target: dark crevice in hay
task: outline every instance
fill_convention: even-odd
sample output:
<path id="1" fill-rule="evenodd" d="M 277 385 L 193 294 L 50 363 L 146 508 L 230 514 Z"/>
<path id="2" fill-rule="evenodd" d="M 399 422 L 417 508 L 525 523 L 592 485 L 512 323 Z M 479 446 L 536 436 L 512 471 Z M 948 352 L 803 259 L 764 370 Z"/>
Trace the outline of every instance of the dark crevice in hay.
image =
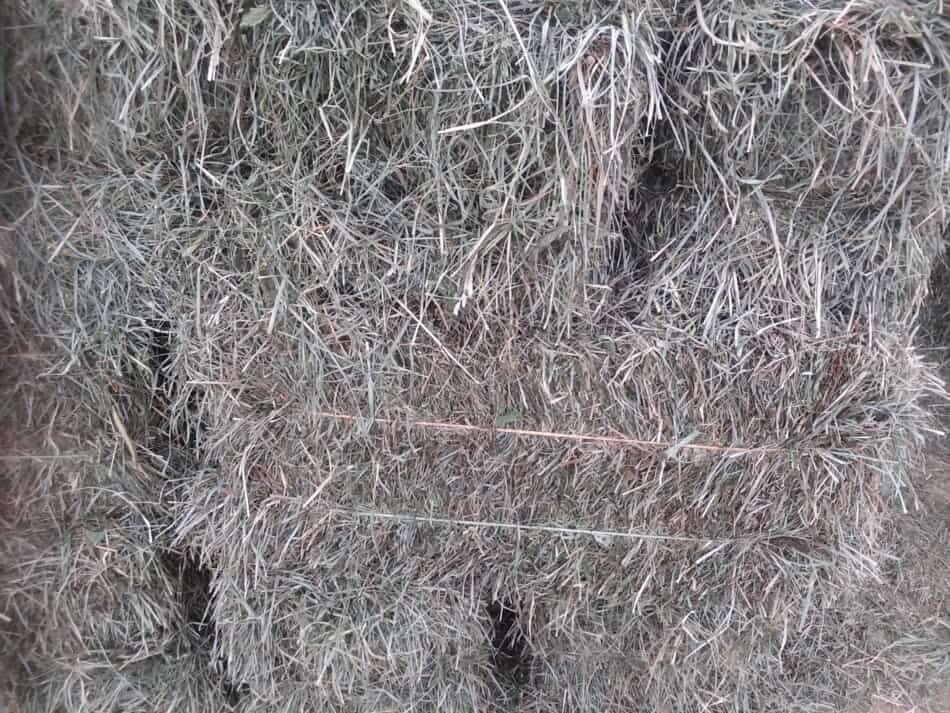
<path id="1" fill-rule="evenodd" d="M 665 151 L 657 154 L 647 166 L 640 178 L 639 187 L 645 198 L 654 197 L 658 198 L 671 192 L 678 185 L 678 170 L 671 158 Z"/>
<path id="2" fill-rule="evenodd" d="M 686 155 L 681 149 L 684 143 L 676 136 L 676 125 L 666 118 L 643 128 L 649 142 L 649 159 L 632 186 L 625 212 L 620 221 L 622 238 L 612 245 L 609 254 L 610 272 L 614 279 L 623 286 L 646 282 L 651 272 L 651 259 L 665 229 L 661 222 L 662 204 L 669 201 L 678 188 L 686 183 L 687 172 Z M 658 82 L 667 94 L 673 95 L 689 48 L 678 39 L 682 33 L 666 30 L 657 32 L 657 47 L 663 60 L 658 65 Z"/>
<path id="3" fill-rule="evenodd" d="M 950 244 L 935 264 L 931 274 L 928 299 L 923 310 L 922 318 L 923 344 L 935 352 L 935 360 L 939 363 L 947 363 L 950 356 Z M 944 230 L 945 242 L 950 243 L 950 229 Z"/>
<path id="4" fill-rule="evenodd" d="M 215 623 L 211 616 L 212 592 L 211 586 L 212 574 L 209 568 L 203 565 L 195 554 L 169 550 L 164 553 L 165 567 L 178 582 L 180 587 L 180 602 L 188 636 L 197 651 L 210 654 L 213 649 L 217 633 Z"/>
<path id="5" fill-rule="evenodd" d="M 505 599 L 493 599 L 486 606 L 486 612 L 492 627 L 490 633 L 490 660 L 496 680 L 501 684 L 506 695 L 517 696 L 518 691 L 529 682 L 533 659 L 532 650 L 521 626 L 517 607 L 512 601 Z"/>
<path id="6" fill-rule="evenodd" d="M 163 554 L 164 565 L 179 587 L 179 599 L 185 627 L 185 633 L 192 646 L 194 653 L 209 663 L 209 668 L 218 675 L 223 695 L 230 705 L 237 705 L 247 686 L 237 685 L 229 678 L 226 659 L 215 654 L 217 647 L 218 629 L 212 613 L 213 605 L 212 572 L 195 553 L 166 550 Z"/>
<path id="7" fill-rule="evenodd" d="M 650 253 L 646 245 L 645 235 L 652 232 L 652 217 L 647 217 L 643 220 L 633 216 L 626 225 L 620 239 L 615 242 L 611 249 L 609 257 L 610 265 L 610 273 L 619 281 L 624 283 L 635 282 L 642 282 L 648 278 L 650 270 Z"/>
<path id="8" fill-rule="evenodd" d="M 169 396 L 169 386 L 170 380 L 168 372 L 171 365 L 172 355 L 170 333 L 170 324 L 166 321 L 153 321 L 150 325 L 151 342 L 149 355 L 150 359 L 149 366 L 154 376 L 154 390 L 167 400 Z"/>
<path id="9" fill-rule="evenodd" d="M 658 246 L 662 244 L 666 228 L 662 217 L 664 207 L 675 200 L 677 190 L 682 183 L 683 165 L 682 158 L 676 154 L 671 130 L 665 126 L 657 126 L 654 131 L 655 145 L 652 158 L 641 173 L 630 194 L 629 205 L 621 222 L 621 239 L 614 243 L 609 256 L 611 273 L 618 282 L 625 285 L 642 283 L 648 280 L 651 272 L 652 258 Z"/>
<path id="10" fill-rule="evenodd" d="M 651 269 L 651 259 L 657 242 L 658 224 L 661 213 L 658 202 L 675 187 L 674 173 L 667 166 L 651 163 L 642 179 L 642 188 L 638 190 L 639 195 L 625 216 L 620 240 L 613 245 L 610 256 L 610 269 L 614 277 L 625 283 L 638 283 L 648 279 Z"/>
<path id="11" fill-rule="evenodd" d="M 922 347 L 928 361 L 935 366 L 945 388 L 950 389 L 950 225 L 944 231 L 945 250 L 936 260 L 931 273 L 928 296 L 921 313 L 918 345 Z M 933 471 L 932 481 L 924 485 L 924 499 L 934 500 L 927 491 L 942 490 L 945 502 L 950 505 L 950 478 L 945 474 L 950 473 L 950 439 L 936 435 L 929 440 L 932 465 L 928 470 Z M 927 404 L 936 419 L 938 428 L 945 432 L 950 432 L 950 399 L 940 395 L 934 395 L 927 399 Z"/>
<path id="12" fill-rule="evenodd" d="M 181 399 L 181 384 L 174 376 L 173 370 L 175 353 L 170 324 L 166 321 L 152 321 L 149 325 L 150 338 L 148 367 L 153 376 L 152 391 L 153 397 L 151 427 L 162 439 L 169 448 L 197 459 L 199 454 L 200 436 L 205 427 L 197 413 L 202 393 L 196 389 L 189 390 L 182 406 L 175 406 Z"/>

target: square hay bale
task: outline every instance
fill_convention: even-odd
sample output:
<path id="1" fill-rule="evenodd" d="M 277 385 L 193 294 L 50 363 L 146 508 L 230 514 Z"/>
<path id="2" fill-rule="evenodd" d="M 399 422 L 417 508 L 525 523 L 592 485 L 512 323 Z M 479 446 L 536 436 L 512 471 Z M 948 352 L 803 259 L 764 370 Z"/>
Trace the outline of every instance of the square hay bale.
<path id="1" fill-rule="evenodd" d="M 948 131 L 944 74 L 950 46 L 946 17 L 940 2 L 892 5 L 869 2 L 807 4 L 750 0 L 740 3 L 700 2 L 686 4 L 670 40 L 666 91 L 677 110 L 670 116 L 680 147 L 708 164 L 709 175 L 715 174 L 732 196 L 744 182 L 763 181 L 780 185 L 795 193 L 814 193 L 827 196 L 859 195 L 869 206 L 892 206 L 898 201 L 918 205 L 925 216 L 931 201 L 945 196 Z M 920 101 L 925 95 L 937 98 L 931 103 Z"/>

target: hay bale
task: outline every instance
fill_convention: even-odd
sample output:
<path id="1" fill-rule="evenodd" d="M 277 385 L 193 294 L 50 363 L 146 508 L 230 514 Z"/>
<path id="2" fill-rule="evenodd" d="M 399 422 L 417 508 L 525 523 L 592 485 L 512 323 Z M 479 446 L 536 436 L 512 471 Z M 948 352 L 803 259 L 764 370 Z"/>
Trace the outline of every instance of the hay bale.
<path id="1" fill-rule="evenodd" d="M 424 710 L 485 710 L 492 699 L 484 634 L 476 618 L 435 588 L 397 590 L 383 581 L 369 582 L 350 576 L 348 589 L 339 590 L 340 576 L 315 586 L 312 576 L 323 578 L 327 573 L 316 568 L 311 576 L 303 576 L 300 567 L 276 573 L 273 568 L 250 575 L 248 585 L 223 577 L 215 592 L 216 651 L 227 664 L 227 675 L 237 689 L 281 707 L 291 694 L 296 700 L 330 710 L 402 710 L 408 705 Z"/>
<path id="2" fill-rule="evenodd" d="M 931 203 L 946 194 L 946 156 L 948 137 L 944 68 L 948 60 L 948 27 L 939 3 L 890 6 L 872 2 L 800 4 L 749 2 L 740 3 L 697 2 L 682 11 L 679 30 L 671 37 L 669 83 L 664 87 L 679 110 L 671 115 L 676 134 L 689 153 L 707 160 L 727 195 L 735 196 L 742 184 L 757 180 L 780 185 L 795 194 L 807 192 L 830 197 L 858 196 L 865 205 L 878 208 L 901 204 L 903 213 L 918 208 L 917 216 L 925 216 Z M 920 101 L 924 95 L 939 98 L 928 106 Z"/>
<path id="3" fill-rule="evenodd" d="M 116 710 L 162 711 L 171 708 L 191 711 L 228 710 L 226 697 L 221 695 L 215 683 L 188 659 L 183 658 L 167 660 L 152 658 L 124 666 L 116 666 L 110 657 L 89 654 L 77 660 L 53 664 L 50 669 L 41 672 L 41 678 L 23 698 L 23 710 L 67 710 L 88 713 Z"/>

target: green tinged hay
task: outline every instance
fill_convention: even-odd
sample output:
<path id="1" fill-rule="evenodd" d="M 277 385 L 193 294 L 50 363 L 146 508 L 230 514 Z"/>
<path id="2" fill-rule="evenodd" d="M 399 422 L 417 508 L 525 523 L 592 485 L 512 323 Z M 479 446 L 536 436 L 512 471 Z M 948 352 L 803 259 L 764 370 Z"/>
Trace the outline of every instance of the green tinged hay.
<path id="1" fill-rule="evenodd" d="M 28 28 L 15 44 L 29 80 L 5 74 L 18 117 L 4 164 L 25 186 L 7 211 L 3 315 L 21 350 L 49 355 L 10 388 L 20 403 L 41 403 L 16 432 L 63 431 L 87 463 L 0 465 L 29 486 L 3 506 L 5 533 L 31 523 L 5 546 L 4 630 L 22 675 L 14 691 L 26 711 L 236 707 L 246 710 L 828 710 L 885 697 L 911 705 L 946 671 L 948 605 L 944 587 L 915 604 L 927 572 L 911 573 L 902 510 L 913 510 L 925 436 L 935 430 L 927 399 L 943 393 L 933 369 L 912 346 L 932 267 L 944 245 L 950 142 L 947 119 L 950 28 L 935 3 L 633 3 L 397 2 L 228 4 L 203 0 L 153 0 L 128 6 L 109 2 L 23 4 L 8 11 Z M 557 433 L 621 436 L 658 446 L 558 439 Z M 13 452 L 59 453 L 47 437 Z M 418 422 L 480 427 L 447 432 Z M 503 423 L 541 436 L 490 430 Z"/>

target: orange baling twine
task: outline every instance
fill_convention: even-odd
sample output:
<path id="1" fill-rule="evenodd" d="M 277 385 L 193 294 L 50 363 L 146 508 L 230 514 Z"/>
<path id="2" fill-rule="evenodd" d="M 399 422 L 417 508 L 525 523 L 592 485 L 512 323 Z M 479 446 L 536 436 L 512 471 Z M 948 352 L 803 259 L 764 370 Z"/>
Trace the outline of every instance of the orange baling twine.
<path id="1" fill-rule="evenodd" d="M 755 453 L 791 453 L 792 449 L 773 446 L 743 447 L 691 442 L 695 434 L 677 442 L 640 439 L 624 436 L 585 434 L 496 426 L 490 427 L 461 423 L 376 417 L 371 419 L 344 413 L 317 410 L 314 415 L 321 418 L 345 422 L 396 426 L 446 432 L 497 434 L 645 449 L 665 449 L 670 454 L 683 450 L 702 451 L 734 456 Z M 385 520 L 397 522 L 508 531 L 558 534 L 562 536 L 582 536 L 592 537 L 605 544 L 614 538 L 699 543 L 707 545 L 733 543 L 743 541 L 766 541 L 779 537 L 796 537 L 786 533 L 764 533 L 751 536 L 724 538 L 588 528 L 550 524 L 524 524 L 483 520 L 456 519 L 435 515 L 383 512 L 354 508 L 331 506 L 329 510 L 338 514 L 364 519 Z M 0 456 L 0 462 L 10 460 L 56 460 L 89 457 L 92 453 L 64 453 L 60 454 L 20 454 L 13 456 Z M 308 500 L 308 504 L 318 496 L 328 482 L 324 482 Z"/>
<path id="2" fill-rule="evenodd" d="M 398 513 L 330 506 L 331 512 L 356 518 L 417 524 L 532 533 L 546 533 L 572 537 L 592 537 L 605 546 L 615 539 L 625 539 L 696 543 L 707 546 L 718 545 L 715 550 L 703 556 L 708 557 L 724 545 L 737 542 L 766 541 L 797 536 L 786 533 L 767 533 L 727 538 L 655 533 L 630 530 L 610 530 L 551 524 L 526 524 L 494 521 L 453 518 L 430 514 Z M 755 453 L 789 453 L 791 449 L 772 446 L 751 448 L 689 442 L 691 437 L 677 442 L 638 439 L 624 436 L 614 436 L 535 430 L 499 426 L 489 427 L 460 423 L 420 420 L 405 420 L 377 417 L 370 419 L 337 412 L 317 411 L 315 415 L 322 418 L 354 423 L 378 424 L 447 432 L 498 434 L 649 449 L 665 449 L 671 453 L 685 449 L 731 455 Z"/>
<path id="3" fill-rule="evenodd" d="M 439 431 L 496 434 L 506 434 L 516 436 L 633 447 L 644 449 L 666 449 L 674 452 L 681 450 L 694 450 L 733 455 L 756 453 L 789 453 L 790 449 L 773 446 L 763 446 L 754 448 L 690 442 L 688 438 L 678 442 L 638 439 L 630 437 L 536 430 L 507 427 L 490 427 L 461 423 L 421 420 L 404 420 L 378 417 L 366 418 L 343 413 L 324 411 L 316 411 L 315 415 L 322 418 L 344 421 L 399 426 Z"/>

